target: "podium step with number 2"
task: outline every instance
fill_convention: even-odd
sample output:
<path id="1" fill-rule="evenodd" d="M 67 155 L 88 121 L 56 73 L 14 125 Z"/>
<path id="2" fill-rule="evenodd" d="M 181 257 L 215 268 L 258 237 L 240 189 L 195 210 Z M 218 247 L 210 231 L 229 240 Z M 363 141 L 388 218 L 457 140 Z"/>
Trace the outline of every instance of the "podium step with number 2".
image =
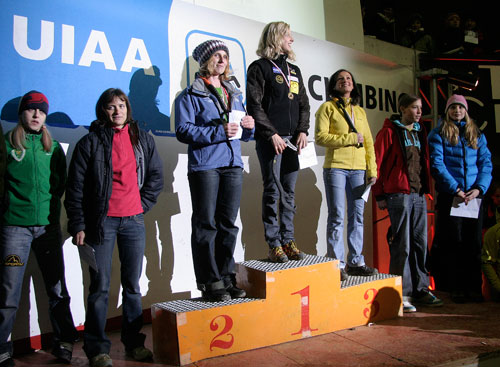
<path id="1" fill-rule="evenodd" d="M 340 282 L 339 261 L 307 254 L 304 260 L 279 264 L 256 260 L 248 261 L 236 265 L 238 286 L 246 290 L 247 298 L 215 303 L 208 302 L 198 299 L 165 302 L 151 305 L 153 340 L 155 359 L 177 365 L 185 365 L 199 360 L 248 350 L 327 333 L 396 317 L 402 314 L 401 302 L 402 298 L 401 277 L 383 274 L 367 277 L 351 277 L 346 281 Z"/>

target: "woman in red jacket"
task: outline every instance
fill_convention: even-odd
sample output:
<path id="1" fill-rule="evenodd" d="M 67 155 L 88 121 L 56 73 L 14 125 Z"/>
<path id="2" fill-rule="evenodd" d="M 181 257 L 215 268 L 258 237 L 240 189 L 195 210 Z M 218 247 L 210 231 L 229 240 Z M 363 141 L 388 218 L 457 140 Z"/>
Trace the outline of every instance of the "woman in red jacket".
<path id="1" fill-rule="evenodd" d="M 422 112 L 422 105 L 421 100 L 418 96 L 402 94 L 398 101 L 399 115 L 393 115 L 390 119 L 386 119 L 382 128 L 376 137 L 375 146 L 376 160 L 379 179 L 373 187 L 373 192 L 379 208 L 388 210 L 391 223 L 390 229 L 392 238 L 389 242 L 390 258 L 390 274 L 402 275 L 403 285 L 403 312 L 415 312 L 417 308 L 411 303 L 433 306 L 440 306 L 444 303 L 429 291 L 429 278 L 425 263 L 427 255 L 427 208 L 425 195 L 430 189 L 430 176 L 429 153 L 427 138 L 424 126 L 419 123 Z"/>

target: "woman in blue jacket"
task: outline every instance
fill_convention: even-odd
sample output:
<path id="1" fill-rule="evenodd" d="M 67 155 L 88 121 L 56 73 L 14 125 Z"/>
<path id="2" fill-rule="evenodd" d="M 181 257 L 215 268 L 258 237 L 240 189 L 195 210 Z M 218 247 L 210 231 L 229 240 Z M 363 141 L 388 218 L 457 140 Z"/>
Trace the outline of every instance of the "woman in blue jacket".
<path id="1" fill-rule="evenodd" d="M 482 301 L 481 290 L 481 244 L 482 210 L 479 210 L 478 219 L 450 216 L 450 210 L 454 201 L 461 201 L 467 204 L 478 197 L 482 197 L 489 187 L 492 169 L 491 155 L 485 138 L 467 112 L 469 106 L 462 95 L 453 95 L 447 100 L 444 121 L 429 134 L 429 141 L 432 175 L 435 180 L 438 197 L 436 206 L 437 216 L 435 241 L 431 252 L 432 270 L 438 288 L 450 290 L 453 302 Z"/>
<path id="2" fill-rule="evenodd" d="M 208 40 L 197 46 L 193 52 L 193 57 L 200 65 L 200 70 L 191 86 L 185 89 L 175 100 L 176 135 L 178 140 L 189 145 L 188 150 L 188 175 L 192 205 L 192 224 L 191 245 L 195 273 L 198 289 L 202 291 L 202 297 L 208 301 L 225 301 L 235 298 L 245 297 L 246 292 L 236 286 L 234 252 L 238 230 L 234 223 L 239 209 L 243 179 L 240 140 L 248 141 L 253 134 L 254 124 L 253 118 L 245 114 L 241 93 L 229 79 L 229 50 L 221 40 Z"/>

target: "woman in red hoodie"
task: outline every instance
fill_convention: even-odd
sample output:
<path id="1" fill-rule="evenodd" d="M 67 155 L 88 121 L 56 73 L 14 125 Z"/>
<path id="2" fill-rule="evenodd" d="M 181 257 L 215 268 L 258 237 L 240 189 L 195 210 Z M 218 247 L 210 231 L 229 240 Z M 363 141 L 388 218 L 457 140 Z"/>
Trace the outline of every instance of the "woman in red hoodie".
<path id="1" fill-rule="evenodd" d="M 376 160 L 379 179 L 373 187 L 373 192 L 379 208 L 388 210 L 391 223 L 389 247 L 390 253 L 390 274 L 402 275 L 403 287 L 403 312 L 415 312 L 417 308 L 411 303 L 433 306 L 440 306 L 444 303 L 429 291 L 429 278 L 425 263 L 427 255 L 427 208 L 425 195 L 430 189 L 430 176 L 429 151 L 425 129 L 419 122 L 422 112 L 422 105 L 420 97 L 403 93 L 399 98 L 398 103 L 399 114 L 385 120 L 383 127 L 377 135 L 375 143 Z"/>

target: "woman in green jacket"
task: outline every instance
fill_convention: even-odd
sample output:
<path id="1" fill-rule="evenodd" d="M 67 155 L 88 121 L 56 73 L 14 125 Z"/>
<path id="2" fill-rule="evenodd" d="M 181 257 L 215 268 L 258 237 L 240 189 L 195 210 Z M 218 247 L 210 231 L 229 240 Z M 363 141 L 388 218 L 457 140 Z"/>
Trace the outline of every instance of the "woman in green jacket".
<path id="1" fill-rule="evenodd" d="M 78 337 L 70 309 L 70 297 L 66 287 L 60 223 L 60 199 L 64 192 L 66 176 L 66 163 L 64 153 L 59 143 L 52 139 L 44 123 L 48 112 L 48 100 L 41 92 L 30 91 L 21 98 L 18 112 L 19 122 L 14 129 L 5 135 L 6 153 L 5 192 L 3 205 L 4 209 L 0 231 L 0 258 L 2 262 L 0 268 L 0 366 L 14 366 L 12 341 L 8 340 L 12 331 L 20 299 L 24 275 L 30 251 L 33 250 L 42 274 L 49 300 L 49 313 L 54 333 L 53 354 L 61 361 L 67 363 L 71 361 L 73 344 Z"/>

